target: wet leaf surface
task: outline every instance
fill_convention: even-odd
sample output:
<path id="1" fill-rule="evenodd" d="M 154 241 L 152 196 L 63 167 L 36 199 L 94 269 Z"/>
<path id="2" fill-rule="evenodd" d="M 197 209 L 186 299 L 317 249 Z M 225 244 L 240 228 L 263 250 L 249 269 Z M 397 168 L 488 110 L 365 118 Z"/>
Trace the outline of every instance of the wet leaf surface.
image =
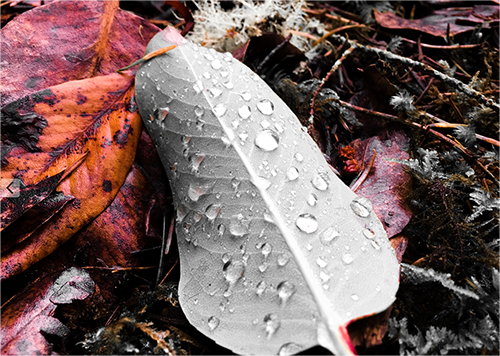
<path id="1" fill-rule="evenodd" d="M 156 36 L 148 46 L 148 52 L 176 43 L 177 48 L 142 65 L 136 76 L 137 99 L 141 114 L 157 148 L 172 186 L 177 213 L 176 229 L 181 261 L 180 303 L 189 321 L 202 332 L 222 345 L 240 353 L 295 353 L 318 344 L 336 352 L 353 352 L 345 327 L 351 320 L 384 310 L 391 304 L 398 286 L 399 268 L 394 252 L 368 200 L 358 197 L 333 174 L 319 150 L 290 110 L 266 85 L 261 79 L 231 56 L 189 44 L 171 27 Z"/>

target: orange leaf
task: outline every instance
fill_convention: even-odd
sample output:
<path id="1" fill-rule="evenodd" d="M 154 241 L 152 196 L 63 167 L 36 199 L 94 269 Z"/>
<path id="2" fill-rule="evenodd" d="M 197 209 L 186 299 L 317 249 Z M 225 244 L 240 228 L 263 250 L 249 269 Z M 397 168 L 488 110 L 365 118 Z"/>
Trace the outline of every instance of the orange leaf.
<path id="1" fill-rule="evenodd" d="M 134 99 L 133 77 L 129 73 L 123 75 L 115 74 L 62 84 L 31 95 L 10 104 L 3 108 L 3 135 L 11 142 L 10 149 L 4 158 L 7 162 L 1 173 L 3 178 L 17 177 L 30 184 L 62 171 L 87 154 L 85 161 L 68 177 L 60 183 L 56 189 L 76 199 L 69 204 L 53 219 L 29 238 L 2 255 L 1 278 L 6 278 L 22 271 L 51 253 L 104 210 L 114 198 L 124 181 L 134 159 L 138 141 L 141 135 L 142 124 Z M 30 127 L 38 130 L 35 136 L 27 134 L 20 139 L 16 133 L 33 133 L 23 125 L 25 118 L 30 123 L 36 122 L 44 124 Z"/>

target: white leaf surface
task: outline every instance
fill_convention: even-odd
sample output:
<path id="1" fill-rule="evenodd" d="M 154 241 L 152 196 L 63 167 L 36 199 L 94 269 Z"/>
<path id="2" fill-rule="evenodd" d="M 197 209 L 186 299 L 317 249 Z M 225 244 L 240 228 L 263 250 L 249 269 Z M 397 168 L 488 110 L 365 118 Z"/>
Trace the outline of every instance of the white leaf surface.
<path id="1" fill-rule="evenodd" d="M 188 319 L 196 328 L 221 345 L 241 354 L 293 354 L 316 345 L 322 345 L 336 354 L 353 353 L 345 327 L 352 320 L 385 310 L 394 301 L 399 282 L 399 265 L 382 226 L 367 199 L 358 197 L 332 173 L 318 148 L 289 108 L 258 76 L 228 53 L 222 54 L 187 42 L 171 27 L 154 36 L 148 47 L 147 53 L 175 43 L 177 48 L 142 65 L 136 75 L 136 99 L 145 124 L 158 150 L 170 181 L 177 210 L 176 230 L 181 264 L 180 303 Z"/>

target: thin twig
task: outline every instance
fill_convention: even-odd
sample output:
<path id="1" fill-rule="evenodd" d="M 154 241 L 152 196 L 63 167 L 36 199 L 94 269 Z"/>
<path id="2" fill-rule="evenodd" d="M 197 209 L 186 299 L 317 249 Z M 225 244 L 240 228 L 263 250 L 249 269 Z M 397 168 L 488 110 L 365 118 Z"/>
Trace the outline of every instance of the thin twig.
<path id="1" fill-rule="evenodd" d="M 475 99 L 480 103 L 494 107 L 498 110 L 500 110 L 500 105 L 496 103 L 491 99 L 486 98 L 484 95 L 467 85 L 445 74 L 444 74 L 421 62 L 417 61 L 377 48 L 363 45 L 339 35 L 333 35 L 330 37 L 335 39 L 343 44 L 347 42 L 351 45 L 351 48 L 358 48 L 365 51 L 373 52 L 380 56 L 384 57 L 388 62 L 396 62 L 404 64 L 410 67 L 415 67 L 419 68 L 428 74 L 429 74 L 435 78 L 440 79 L 444 83 L 453 89 L 463 93 L 466 95 Z"/>
<path id="2" fill-rule="evenodd" d="M 289 42 L 292 36 L 292 34 L 289 34 L 285 39 L 284 41 L 283 41 L 274 48 L 264 59 L 257 68 L 255 72 L 260 73 L 262 69 L 263 66 L 284 46 Z"/>
<path id="3" fill-rule="evenodd" d="M 309 122 L 312 124 L 313 123 L 314 115 L 314 111 L 315 101 L 316 97 L 330 77 L 338 68 L 346 57 L 352 52 L 353 47 L 351 47 L 344 51 L 342 55 L 335 63 L 325 77 L 322 79 L 320 84 L 316 90 L 313 94 L 311 101 L 311 105 Z"/>

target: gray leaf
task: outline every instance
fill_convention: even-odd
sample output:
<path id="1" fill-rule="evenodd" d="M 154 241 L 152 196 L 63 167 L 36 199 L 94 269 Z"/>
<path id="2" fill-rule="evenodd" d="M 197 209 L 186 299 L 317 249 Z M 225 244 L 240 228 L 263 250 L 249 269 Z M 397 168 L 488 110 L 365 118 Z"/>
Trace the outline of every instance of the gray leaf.
<path id="1" fill-rule="evenodd" d="M 155 143 L 170 180 L 177 212 L 176 228 L 181 262 L 180 303 L 188 319 L 197 329 L 223 346 L 242 354 L 293 354 L 319 344 L 337 354 L 353 352 L 345 327 L 351 320 L 385 310 L 394 301 L 399 282 L 399 266 L 381 223 L 372 211 L 369 200 L 357 196 L 332 173 L 318 148 L 291 111 L 273 91 L 254 73 L 227 53 L 223 54 L 189 43 L 170 27 L 152 38 L 146 53 L 175 43 L 177 48 L 142 65 L 136 76 L 136 99 L 145 124 Z"/>

